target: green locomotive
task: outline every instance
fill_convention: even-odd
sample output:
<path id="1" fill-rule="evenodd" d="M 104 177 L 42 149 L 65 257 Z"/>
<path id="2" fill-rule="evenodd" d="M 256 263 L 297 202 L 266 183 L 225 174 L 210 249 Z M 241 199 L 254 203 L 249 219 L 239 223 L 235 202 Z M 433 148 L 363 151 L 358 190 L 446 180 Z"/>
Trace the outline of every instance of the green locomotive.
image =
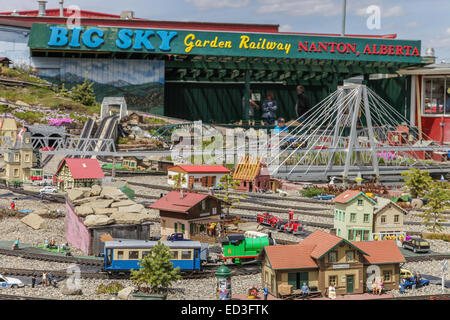
<path id="1" fill-rule="evenodd" d="M 224 261 L 231 259 L 233 263 L 240 264 L 246 261 L 255 260 L 258 256 L 261 251 L 265 246 L 272 245 L 276 244 L 274 239 L 272 238 L 270 234 L 268 236 L 255 238 L 251 237 L 246 237 L 242 234 L 235 234 L 233 235 L 229 235 L 225 238 L 220 239 L 223 250 L 221 257 Z"/>

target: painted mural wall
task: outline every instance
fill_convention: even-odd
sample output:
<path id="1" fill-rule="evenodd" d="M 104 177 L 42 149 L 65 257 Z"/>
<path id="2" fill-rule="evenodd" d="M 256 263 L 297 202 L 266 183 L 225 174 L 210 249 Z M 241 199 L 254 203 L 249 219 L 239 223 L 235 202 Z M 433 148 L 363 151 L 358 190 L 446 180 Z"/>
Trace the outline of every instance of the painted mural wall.
<path id="1" fill-rule="evenodd" d="M 125 97 L 129 110 L 134 110 L 157 114 L 163 114 L 164 106 L 164 61 L 148 60 L 93 59 L 87 58 L 65 58 L 33 57 L 32 63 L 40 77 L 58 85 L 64 84 L 66 89 L 70 90 L 74 86 L 83 82 L 87 76 L 90 81 L 95 82 L 93 86 L 97 100 L 100 104 L 104 97 Z"/>
<path id="2" fill-rule="evenodd" d="M 0 26 L 0 57 L 7 57 L 13 61 L 14 66 L 28 66 L 30 63 L 30 51 L 27 44 L 30 30 L 22 28 L 13 27 L 5 26 Z"/>

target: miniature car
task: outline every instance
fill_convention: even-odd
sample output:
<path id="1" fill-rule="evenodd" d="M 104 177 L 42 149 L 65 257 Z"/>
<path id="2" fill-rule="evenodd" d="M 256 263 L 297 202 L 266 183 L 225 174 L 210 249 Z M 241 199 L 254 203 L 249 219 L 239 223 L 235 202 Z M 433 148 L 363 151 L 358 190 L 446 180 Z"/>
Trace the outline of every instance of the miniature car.
<path id="1" fill-rule="evenodd" d="M 222 186 L 216 185 L 211 188 L 213 190 L 224 190 L 224 187 Z"/>
<path id="2" fill-rule="evenodd" d="M 45 147 L 40 149 L 42 151 L 54 151 L 54 148 L 50 147 Z"/>
<path id="3" fill-rule="evenodd" d="M 408 279 L 407 277 L 405 284 L 405 288 L 412 288 L 417 286 L 417 285 L 416 281 L 414 277 L 409 277 Z M 420 285 L 420 287 L 425 286 L 430 284 L 430 281 L 427 279 L 422 278 L 421 280 L 422 282 Z"/>
<path id="4" fill-rule="evenodd" d="M 400 272 L 400 279 L 408 279 L 406 278 L 414 277 L 413 273 L 409 270 L 405 269 L 401 269 Z"/>
<path id="5" fill-rule="evenodd" d="M 408 240 L 403 242 L 402 246 L 404 249 L 408 249 L 413 251 L 415 253 L 420 252 L 427 253 L 430 251 L 430 247 L 429 242 L 426 241 L 420 238 L 412 238 Z"/>
<path id="6" fill-rule="evenodd" d="M 190 241 L 192 240 L 186 239 L 184 239 L 184 237 L 183 233 L 175 233 L 171 234 L 171 235 L 167 237 L 167 241 Z"/>
<path id="7" fill-rule="evenodd" d="M 15 288 L 24 287 L 24 285 L 19 279 L 7 277 L 0 275 L 0 288 Z"/>
<path id="8" fill-rule="evenodd" d="M 40 192 L 43 193 L 58 193 L 58 190 L 56 188 L 49 186 L 45 186 L 44 188 L 40 189 Z"/>
<path id="9" fill-rule="evenodd" d="M 318 200 L 330 200 L 336 197 L 333 195 L 320 195 L 315 198 Z"/>

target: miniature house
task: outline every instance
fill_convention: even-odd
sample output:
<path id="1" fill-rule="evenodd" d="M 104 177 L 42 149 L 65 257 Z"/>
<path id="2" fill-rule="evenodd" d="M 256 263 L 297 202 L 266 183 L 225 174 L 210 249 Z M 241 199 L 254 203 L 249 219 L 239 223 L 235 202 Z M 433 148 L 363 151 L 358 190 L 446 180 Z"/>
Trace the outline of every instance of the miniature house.
<path id="1" fill-rule="evenodd" d="M 383 234 L 393 235 L 398 234 L 403 232 L 403 226 L 404 216 L 407 212 L 390 200 L 380 197 L 371 198 L 363 192 L 356 190 L 348 190 L 333 199 L 335 203 L 334 222 L 334 227 L 336 234 L 350 241 L 363 241 L 372 240 L 375 234 L 379 235 L 381 240 Z"/>
<path id="2" fill-rule="evenodd" d="M 16 121 L 14 118 L 10 118 L 6 117 L 4 118 L 0 118 L 0 136 L 4 137 L 8 137 L 10 138 L 12 143 L 15 144 L 18 133 L 18 129 Z"/>
<path id="3" fill-rule="evenodd" d="M 378 267 L 386 290 L 393 290 L 398 288 L 400 269 L 400 264 L 406 262 L 395 242 L 391 240 L 352 242 L 345 239 L 318 229 L 298 244 L 290 245 L 283 245 L 265 246 L 259 257 L 262 262 L 262 282 L 268 282 L 269 293 L 277 297 L 283 294 L 298 293 L 305 282 L 312 291 L 320 292 L 323 296 L 331 284 L 335 284 L 336 294 L 361 294 L 367 291 L 367 282 L 371 281 L 369 267 L 373 265 Z"/>
<path id="4" fill-rule="evenodd" d="M 241 191 L 252 192 L 257 192 L 261 190 L 270 190 L 270 174 L 266 166 L 261 159 L 253 158 L 246 156 L 239 161 L 236 167 L 233 175 L 233 179 L 240 182 L 240 185 L 236 188 Z"/>
<path id="5" fill-rule="evenodd" d="M 55 174 L 54 178 L 59 190 L 64 191 L 69 188 L 86 187 L 90 187 L 95 184 L 101 184 L 101 180 L 104 176 L 103 172 L 97 160 L 97 159 L 66 158 L 65 158 L 61 162 Z"/>
<path id="6" fill-rule="evenodd" d="M 124 169 L 131 170 L 135 170 L 138 168 L 139 168 L 144 171 L 146 166 L 143 165 L 143 159 L 146 157 L 125 157 L 122 159 L 121 166 Z"/>
<path id="7" fill-rule="evenodd" d="M 207 194 L 194 193 L 182 191 L 172 191 L 151 205 L 150 208 L 159 210 L 161 219 L 161 235 L 166 236 L 175 233 L 183 233 L 185 239 L 202 233 L 213 224 L 217 224 L 220 220 L 220 216 L 222 211 L 221 206 L 221 200 Z"/>
<path id="8" fill-rule="evenodd" d="M 4 153 L 4 164 L 2 169 L 1 178 L 7 181 L 14 181 L 31 182 L 32 170 L 37 164 L 37 160 L 33 153 L 33 149 L 31 141 L 31 134 L 28 132 L 24 132 L 22 136 L 15 141 L 13 148 L 8 149 L 6 153 Z"/>
<path id="9" fill-rule="evenodd" d="M 230 173 L 230 170 L 222 166 L 204 165 L 177 165 L 167 169 L 168 171 L 168 186 L 175 186 L 181 188 L 187 188 L 191 189 L 197 187 L 210 187 L 214 186 L 219 183 L 221 178 L 226 175 Z"/>

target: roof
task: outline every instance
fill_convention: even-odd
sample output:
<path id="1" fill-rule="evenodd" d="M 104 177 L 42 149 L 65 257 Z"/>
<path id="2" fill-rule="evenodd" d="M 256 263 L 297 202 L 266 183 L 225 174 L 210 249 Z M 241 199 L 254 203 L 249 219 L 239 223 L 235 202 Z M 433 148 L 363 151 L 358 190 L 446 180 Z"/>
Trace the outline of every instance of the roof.
<path id="1" fill-rule="evenodd" d="M 92 11 L 84 10 L 80 10 L 80 17 L 83 18 L 120 18 L 120 15 L 109 14 Z M 22 11 L 16 11 L 16 17 L 21 16 L 38 17 L 39 10 L 26 10 Z M 58 7 L 54 9 L 46 9 L 46 17 L 60 17 L 60 11 Z M 73 11 L 68 8 L 64 8 L 63 11 L 64 17 L 69 17 L 73 15 Z M 0 15 L 12 15 L 12 12 L 0 12 Z"/>
<path id="2" fill-rule="evenodd" d="M 258 175 L 270 175 L 269 171 L 265 170 L 265 166 L 262 162 L 261 158 L 250 157 L 248 156 L 243 156 L 240 160 L 236 166 L 235 170 L 233 174 L 233 180 L 246 180 L 251 181 L 255 180 Z"/>
<path id="3" fill-rule="evenodd" d="M 367 255 L 364 255 L 366 265 L 367 264 L 375 264 L 398 263 L 402 263 L 406 262 L 397 245 L 394 240 L 385 240 L 381 241 L 366 241 L 350 242 L 367 253 Z"/>
<path id="4" fill-rule="evenodd" d="M 66 163 L 74 179 L 97 179 L 104 178 L 103 172 L 97 160 L 98 159 L 89 159 L 69 158 L 65 158 L 61 163 L 56 172 L 58 174 L 65 162 Z"/>
<path id="5" fill-rule="evenodd" d="M 376 204 L 376 201 L 367 196 L 364 192 L 357 190 L 348 190 L 340 194 L 333 199 L 334 202 L 340 203 L 344 203 L 344 204 L 349 202 L 358 196 L 362 194 L 363 196 L 374 204 Z"/>
<path id="6" fill-rule="evenodd" d="M 4 117 L 5 118 L 0 118 L 0 129 L 3 130 L 16 130 L 18 129 L 16 120 L 14 118 Z"/>
<path id="7" fill-rule="evenodd" d="M 223 166 L 203 165 L 178 165 L 171 167 L 167 168 L 168 171 L 173 171 L 171 170 L 175 168 L 179 168 L 181 169 L 187 173 L 230 173 L 230 170 Z"/>
<path id="8" fill-rule="evenodd" d="M 105 242 L 105 248 L 151 248 L 155 246 L 159 241 L 136 240 L 119 240 L 117 241 L 109 241 Z M 201 243 L 197 241 L 162 241 L 163 244 L 172 248 L 201 248 Z"/>
<path id="9" fill-rule="evenodd" d="M 208 197 L 212 197 L 210 195 L 206 194 L 188 192 L 184 191 L 184 196 L 185 197 L 181 198 L 181 191 L 172 191 L 167 194 L 152 204 L 149 208 L 166 211 L 170 211 L 182 213 L 186 213 L 192 208 L 200 202 Z"/>
<path id="10" fill-rule="evenodd" d="M 265 246 L 264 251 L 268 258 L 271 265 L 272 269 L 288 269 L 311 268 L 317 268 L 318 266 L 314 259 L 311 258 L 311 253 L 315 246 L 313 245 L 307 245 L 302 242 L 300 244 L 288 245 L 283 245 Z"/>
<path id="11" fill-rule="evenodd" d="M 376 214 L 383 210 L 383 209 L 389 205 L 392 205 L 398 209 L 404 214 L 405 214 L 409 213 L 404 209 L 399 206 L 394 202 L 389 199 L 384 198 L 380 197 L 376 197 L 377 201 L 377 205 L 375 207 L 374 214 Z"/>

